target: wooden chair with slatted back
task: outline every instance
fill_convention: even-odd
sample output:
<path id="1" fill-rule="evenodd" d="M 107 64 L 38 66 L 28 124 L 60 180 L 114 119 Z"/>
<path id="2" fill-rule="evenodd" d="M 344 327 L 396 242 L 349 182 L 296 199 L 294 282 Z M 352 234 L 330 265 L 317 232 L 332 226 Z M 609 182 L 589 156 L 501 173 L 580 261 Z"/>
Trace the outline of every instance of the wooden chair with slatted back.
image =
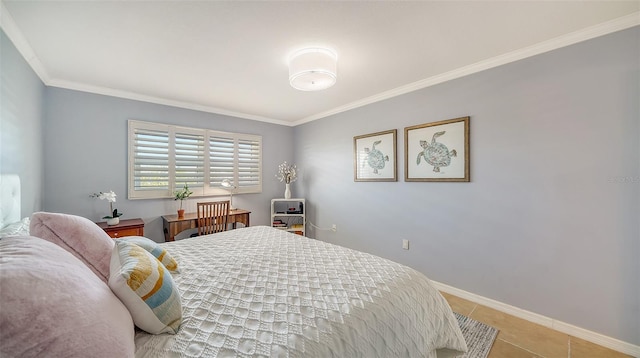
<path id="1" fill-rule="evenodd" d="M 219 232 L 226 231 L 227 227 L 230 204 L 229 200 L 225 201 L 207 202 L 197 203 L 197 216 L 198 236 L 216 233 Z"/>

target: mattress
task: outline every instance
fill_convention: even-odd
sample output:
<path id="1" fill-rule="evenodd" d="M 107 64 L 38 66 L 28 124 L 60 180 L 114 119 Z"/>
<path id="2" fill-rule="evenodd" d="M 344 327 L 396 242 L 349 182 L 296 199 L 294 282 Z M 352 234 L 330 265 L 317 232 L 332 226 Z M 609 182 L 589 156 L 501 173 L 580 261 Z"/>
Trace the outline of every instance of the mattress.
<path id="1" fill-rule="evenodd" d="M 181 295 L 183 310 L 183 322 L 177 334 L 152 335 L 142 331 L 135 333 L 136 357 L 432 357 L 451 356 L 467 350 L 455 317 L 447 303 L 424 275 L 408 267 L 376 256 L 292 234 L 266 226 L 256 226 L 162 244 L 179 263 L 180 273 L 173 276 Z"/>

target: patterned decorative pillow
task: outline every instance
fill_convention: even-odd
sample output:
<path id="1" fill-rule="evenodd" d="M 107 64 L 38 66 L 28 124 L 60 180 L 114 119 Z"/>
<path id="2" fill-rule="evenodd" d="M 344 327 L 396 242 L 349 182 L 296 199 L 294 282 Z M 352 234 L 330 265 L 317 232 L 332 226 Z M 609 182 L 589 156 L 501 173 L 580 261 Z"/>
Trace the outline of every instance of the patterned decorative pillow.
<path id="1" fill-rule="evenodd" d="M 152 240 L 145 237 L 139 236 L 128 236 L 120 239 L 137 245 L 149 252 L 161 262 L 169 271 L 179 273 L 178 264 L 176 260 L 161 246 L 156 242 Z"/>
<path id="2" fill-rule="evenodd" d="M 109 265 L 111 256 L 114 246 L 113 240 L 100 227 L 90 220 L 79 216 L 58 213 L 38 212 L 31 215 L 30 230 L 30 235 L 44 239 L 60 246 L 78 258 L 85 264 L 104 282 L 108 282 L 109 272 Z"/>
<path id="3" fill-rule="evenodd" d="M 179 292 L 169 272 L 160 261 L 147 251 L 139 246 L 130 242 L 120 239 L 115 241 L 115 246 L 111 257 L 109 286 L 129 310 L 136 326 L 152 334 L 168 333 L 175 334 L 182 321 L 182 310 Z"/>

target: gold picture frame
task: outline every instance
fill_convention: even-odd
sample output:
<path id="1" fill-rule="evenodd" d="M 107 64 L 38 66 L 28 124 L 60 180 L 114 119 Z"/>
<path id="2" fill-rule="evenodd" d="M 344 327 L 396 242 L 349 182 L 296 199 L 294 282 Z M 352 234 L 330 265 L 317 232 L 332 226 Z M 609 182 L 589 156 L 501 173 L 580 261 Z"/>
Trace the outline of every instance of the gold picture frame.
<path id="1" fill-rule="evenodd" d="M 470 182 L 470 157 L 469 136 L 470 116 L 411 126 L 404 129 L 405 161 L 405 181 L 410 182 Z"/>
<path id="2" fill-rule="evenodd" d="M 397 181 L 397 155 L 396 151 L 397 129 L 356 136 L 354 138 L 354 181 L 358 182 L 373 181 Z"/>

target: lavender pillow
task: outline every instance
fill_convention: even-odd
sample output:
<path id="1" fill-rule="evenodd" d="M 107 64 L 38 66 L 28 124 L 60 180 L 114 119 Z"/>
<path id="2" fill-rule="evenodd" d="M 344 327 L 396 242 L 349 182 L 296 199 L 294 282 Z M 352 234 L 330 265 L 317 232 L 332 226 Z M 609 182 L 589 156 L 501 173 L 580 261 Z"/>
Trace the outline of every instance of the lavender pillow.
<path id="1" fill-rule="evenodd" d="M 72 215 L 56 213 L 38 212 L 32 215 L 30 226 L 30 235 L 44 239 L 60 246 L 71 253 L 83 262 L 104 282 L 108 283 L 110 260 L 114 245 L 113 239 L 108 236 L 97 224 L 83 217 Z"/>
<path id="2" fill-rule="evenodd" d="M 133 357 L 135 349 L 133 321 L 127 309 L 108 287 L 78 259 L 57 245 L 38 238 L 21 236 L 0 239 L 0 333 L 0 357 Z"/>

